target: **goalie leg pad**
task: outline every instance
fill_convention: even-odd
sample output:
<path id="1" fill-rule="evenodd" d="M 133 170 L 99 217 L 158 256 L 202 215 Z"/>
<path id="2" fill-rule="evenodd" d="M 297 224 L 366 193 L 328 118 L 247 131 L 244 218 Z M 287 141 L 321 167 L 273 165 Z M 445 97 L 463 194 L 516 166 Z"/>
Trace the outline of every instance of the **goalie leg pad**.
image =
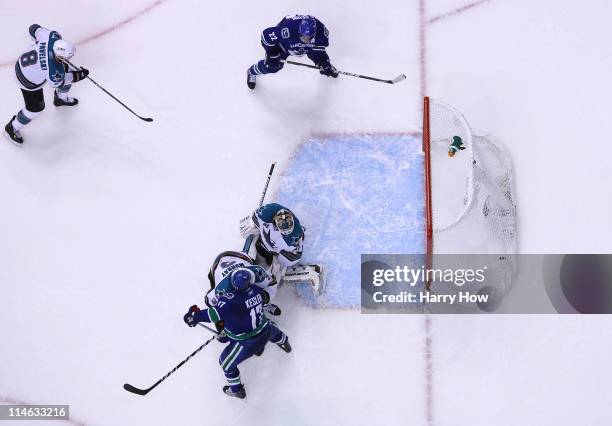
<path id="1" fill-rule="evenodd" d="M 308 265 L 298 265 L 287 268 L 283 280 L 283 282 L 294 284 L 302 283 L 306 283 L 310 285 L 315 295 L 318 295 L 323 291 L 324 283 L 321 265 L 315 264 L 310 264 Z"/>

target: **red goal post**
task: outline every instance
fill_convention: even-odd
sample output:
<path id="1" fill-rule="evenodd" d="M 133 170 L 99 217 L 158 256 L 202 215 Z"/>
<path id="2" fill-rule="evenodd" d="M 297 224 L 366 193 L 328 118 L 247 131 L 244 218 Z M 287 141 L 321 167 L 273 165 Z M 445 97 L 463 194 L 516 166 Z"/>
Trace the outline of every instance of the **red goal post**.
<path id="1" fill-rule="evenodd" d="M 507 292 L 516 272 L 516 262 L 512 256 L 516 253 L 516 212 L 513 170 L 509 153 L 501 144 L 487 135 L 475 134 L 465 118 L 457 109 L 441 101 L 425 96 L 423 106 L 423 131 L 426 256 L 426 267 L 431 269 L 435 254 L 499 254 L 502 273 L 505 277 L 500 284 L 500 290 Z"/>

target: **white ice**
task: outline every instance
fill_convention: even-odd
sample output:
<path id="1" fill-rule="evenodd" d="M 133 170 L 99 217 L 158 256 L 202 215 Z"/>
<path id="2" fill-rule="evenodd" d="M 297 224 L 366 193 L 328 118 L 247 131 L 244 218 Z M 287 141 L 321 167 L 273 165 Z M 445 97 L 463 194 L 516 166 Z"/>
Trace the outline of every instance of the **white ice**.
<path id="1" fill-rule="evenodd" d="M 3 140 L 0 155 L 0 398 L 35 403 L 69 403 L 74 420 L 89 425 L 251 425 L 494 425 L 606 426 L 612 421 L 611 320 L 602 316 L 534 316 L 436 317 L 432 319 L 433 370 L 432 421 L 427 421 L 424 363 L 424 319 L 419 316 L 363 316 L 357 311 L 313 310 L 303 306 L 288 289 L 279 292 L 279 303 L 285 311 L 278 324 L 290 335 L 295 351 L 288 356 L 270 345 L 262 358 L 247 361 L 240 369 L 249 394 L 247 401 L 230 400 L 219 391 L 225 380 L 217 363 L 221 345 L 209 346 L 145 398 L 123 391 L 124 381 L 141 387 L 151 384 L 209 337 L 205 329 L 188 329 L 180 318 L 190 304 L 201 301 L 207 268 L 218 251 L 238 245 L 237 221 L 255 206 L 270 160 L 278 159 L 280 173 L 298 144 L 311 133 L 410 132 L 420 128 L 419 45 L 419 1 L 363 1 L 211 2 L 168 0 L 111 33 L 78 47 L 75 62 L 90 68 L 92 77 L 155 122 L 142 124 L 87 81 L 73 87 L 81 102 L 76 110 L 55 111 L 47 89 L 47 111 L 23 131 L 26 142 L 20 149 Z M 612 6 L 608 1 L 493 0 L 463 13 L 427 27 L 427 92 L 462 110 L 474 128 L 491 133 L 507 145 L 516 165 L 520 252 L 611 252 L 610 216 L 612 177 L 609 155 L 612 32 L 608 29 Z M 247 91 L 245 69 L 262 56 L 259 33 L 287 13 L 314 13 L 331 29 L 330 55 L 338 68 L 391 78 L 403 71 L 409 78 L 395 87 L 350 78 L 326 79 L 311 70 L 287 67 L 279 75 L 262 77 L 254 94 Z M 148 7 L 154 0 L 110 1 L 24 0 L 0 4 L 0 63 L 11 63 L 29 43 L 28 26 L 34 22 L 59 30 L 67 39 L 82 40 Z M 8 119 L 23 106 L 10 65 L 0 68 L 0 118 Z M 465 4 L 458 0 L 424 1 L 430 17 Z"/>

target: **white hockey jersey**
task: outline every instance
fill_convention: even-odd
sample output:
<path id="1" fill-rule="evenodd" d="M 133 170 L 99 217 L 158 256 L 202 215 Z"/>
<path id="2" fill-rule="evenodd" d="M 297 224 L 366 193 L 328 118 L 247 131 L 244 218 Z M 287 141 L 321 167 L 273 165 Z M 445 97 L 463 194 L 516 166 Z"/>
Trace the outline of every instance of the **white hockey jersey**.
<path id="1" fill-rule="evenodd" d="M 34 42 L 25 53 L 20 56 L 15 65 L 15 71 L 20 87 L 25 90 L 32 91 L 40 89 L 47 81 L 52 88 L 57 88 L 71 84 L 73 77 L 72 73 L 68 72 L 63 64 L 59 61 L 55 59 L 53 52 L 53 45 L 57 40 L 61 39 L 61 35 L 55 31 L 51 31 L 43 27 L 36 25 L 30 26 L 30 34 Z"/>

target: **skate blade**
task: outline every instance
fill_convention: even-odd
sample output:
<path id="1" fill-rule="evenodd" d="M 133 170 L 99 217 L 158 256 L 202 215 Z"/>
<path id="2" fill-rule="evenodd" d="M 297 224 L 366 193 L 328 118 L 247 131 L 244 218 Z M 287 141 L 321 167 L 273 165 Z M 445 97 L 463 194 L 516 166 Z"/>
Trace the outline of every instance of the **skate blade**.
<path id="1" fill-rule="evenodd" d="M 11 138 L 9 134 L 5 132 L 3 132 L 4 137 L 14 144 L 16 146 L 22 146 L 23 142 L 21 143 L 17 142 Z"/>

